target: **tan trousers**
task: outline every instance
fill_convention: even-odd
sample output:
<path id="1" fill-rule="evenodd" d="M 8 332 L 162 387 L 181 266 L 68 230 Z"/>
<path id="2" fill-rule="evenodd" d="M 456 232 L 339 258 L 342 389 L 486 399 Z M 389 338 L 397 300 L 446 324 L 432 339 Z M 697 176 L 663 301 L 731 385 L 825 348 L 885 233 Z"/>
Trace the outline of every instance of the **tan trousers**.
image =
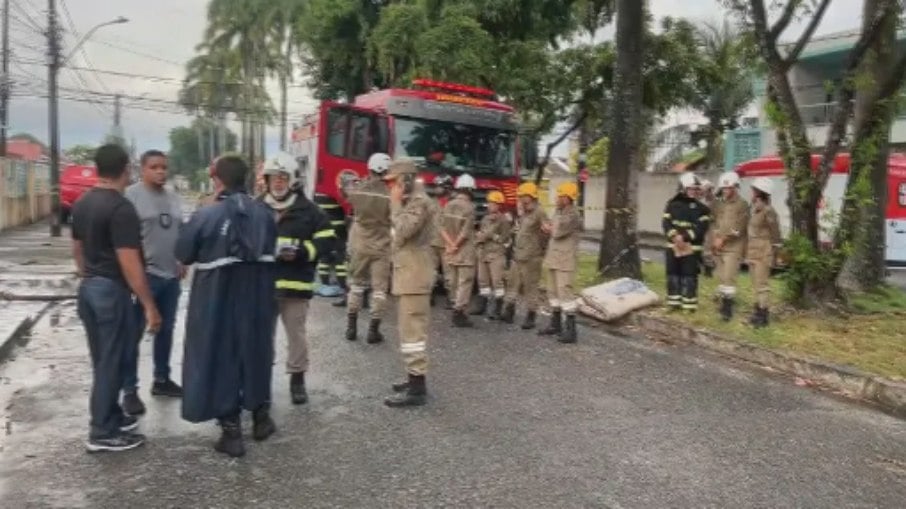
<path id="1" fill-rule="evenodd" d="M 455 296 L 454 309 L 458 311 L 465 311 L 468 306 L 471 299 L 472 291 L 475 275 L 475 266 L 450 266 L 451 275 L 449 280 L 453 283 L 453 288 L 448 290 Z"/>
<path id="2" fill-rule="evenodd" d="M 505 301 L 515 304 L 520 296 L 528 311 L 537 311 L 539 303 L 539 285 L 542 273 L 542 261 L 540 258 L 526 261 L 513 261 L 509 274 L 509 278 Z"/>
<path id="3" fill-rule="evenodd" d="M 450 275 L 451 271 L 449 265 L 446 264 L 444 260 L 445 254 L 445 248 L 441 247 L 432 247 L 435 259 L 435 269 L 438 273 L 443 275 L 444 288 L 448 291 L 452 291 L 453 286 L 450 280 Z"/>
<path id="4" fill-rule="evenodd" d="M 574 314 L 578 307 L 578 302 L 574 291 L 573 284 L 575 273 L 574 271 L 563 271 L 550 269 L 548 272 L 548 286 L 547 290 L 551 307 L 555 309 L 562 309 L 565 314 Z"/>
<path id="5" fill-rule="evenodd" d="M 737 291 L 736 286 L 742 256 L 741 252 L 722 251 L 714 258 L 716 263 L 715 267 L 719 282 L 718 290 L 718 294 L 723 297 L 732 298 L 736 296 Z"/>
<path id="6" fill-rule="evenodd" d="M 391 263 L 389 255 L 380 256 L 355 254 L 352 259 L 352 276 L 347 308 L 347 314 L 358 314 L 362 308 L 364 292 L 370 284 L 372 291 L 371 298 L 370 315 L 372 319 L 382 319 L 385 311 L 390 281 L 390 271 Z"/>
<path id="7" fill-rule="evenodd" d="M 505 294 L 504 278 L 506 259 L 504 255 L 489 255 L 478 264 L 478 278 L 480 295 L 484 297 L 489 297 L 502 298 Z"/>
<path id="8" fill-rule="evenodd" d="M 428 367 L 427 346 L 427 331 L 430 318 L 430 295 L 401 295 L 398 299 L 398 325 L 400 344 L 400 350 L 408 373 L 412 375 L 425 375 Z"/>
<path id="9" fill-rule="evenodd" d="M 305 299 L 292 299 L 280 298 L 278 302 L 279 311 L 287 338 L 287 352 L 286 373 L 307 373 L 309 366 L 308 349 L 306 333 L 306 324 L 309 301 Z"/>
<path id="10" fill-rule="evenodd" d="M 768 309 L 770 304 L 770 295 L 771 291 L 770 284 L 770 277 L 772 261 L 770 258 L 764 259 L 749 260 L 748 264 L 753 284 L 753 289 L 756 295 L 756 301 L 758 306 L 763 308 Z"/>

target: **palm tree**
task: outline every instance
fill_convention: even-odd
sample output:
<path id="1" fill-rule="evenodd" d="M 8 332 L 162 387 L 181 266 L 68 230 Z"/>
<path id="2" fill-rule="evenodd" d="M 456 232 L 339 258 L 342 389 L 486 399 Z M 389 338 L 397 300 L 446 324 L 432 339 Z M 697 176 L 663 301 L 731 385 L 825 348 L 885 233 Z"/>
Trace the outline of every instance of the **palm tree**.
<path id="1" fill-rule="evenodd" d="M 305 0 L 281 0 L 273 2 L 271 11 L 273 32 L 272 41 L 276 46 L 275 50 L 283 56 L 272 69 L 276 74 L 279 81 L 281 91 L 280 110 L 280 149 L 285 151 L 287 140 L 288 94 L 289 85 L 293 80 L 293 70 L 294 56 L 300 50 L 301 40 L 299 33 L 299 23 L 303 16 L 306 4 Z"/>
<path id="2" fill-rule="evenodd" d="M 719 165 L 722 152 L 721 142 L 724 131 L 738 127 L 738 119 L 754 99 L 753 84 L 753 71 L 755 64 L 755 48 L 748 36 L 739 32 L 729 22 L 725 21 L 720 25 L 706 23 L 696 28 L 701 57 L 700 70 L 696 79 L 693 106 L 708 118 L 707 145 L 707 162 L 712 165 Z"/>

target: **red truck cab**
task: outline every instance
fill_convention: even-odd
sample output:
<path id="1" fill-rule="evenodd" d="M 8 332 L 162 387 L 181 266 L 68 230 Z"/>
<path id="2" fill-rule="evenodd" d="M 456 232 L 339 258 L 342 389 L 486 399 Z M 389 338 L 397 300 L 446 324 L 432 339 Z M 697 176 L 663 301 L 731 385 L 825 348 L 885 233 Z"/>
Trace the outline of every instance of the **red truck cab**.
<path id="1" fill-rule="evenodd" d="M 98 181 L 97 172 L 95 166 L 75 165 L 67 165 L 61 170 L 60 184 L 61 222 L 65 223 L 69 220 L 72 208 L 75 202 L 88 190 L 96 185 Z"/>

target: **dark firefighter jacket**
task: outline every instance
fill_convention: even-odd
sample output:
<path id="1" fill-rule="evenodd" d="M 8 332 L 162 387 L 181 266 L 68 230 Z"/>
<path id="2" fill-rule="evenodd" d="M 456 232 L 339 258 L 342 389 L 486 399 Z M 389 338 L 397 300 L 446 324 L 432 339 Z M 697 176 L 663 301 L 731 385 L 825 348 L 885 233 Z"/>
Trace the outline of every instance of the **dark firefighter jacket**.
<path id="1" fill-rule="evenodd" d="M 348 231 L 347 220 L 344 210 L 337 201 L 330 197 L 317 192 L 314 196 L 314 202 L 326 215 L 339 243 L 346 244 Z"/>
<path id="2" fill-rule="evenodd" d="M 277 308 L 274 294 L 275 274 L 274 252 L 278 231 L 271 211 L 267 206 L 240 192 L 220 195 L 214 203 L 198 210 L 187 224 L 181 227 L 175 255 L 182 264 L 194 266 L 191 291 L 186 320 L 183 371 L 184 396 L 182 400 L 182 416 L 189 422 L 198 422 L 233 415 L 242 408 L 254 410 L 270 402 L 274 344 L 273 338 Z"/>
<path id="3" fill-rule="evenodd" d="M 312 295 L 317 261 L 321 254 L 328 253 L 334 248 L 335 234 L 326 215 L 301 192 L 296 192 L 295 202 L 283 212 L 277 212 L 278 246 L 292 245 L 296 250 L 296 258 L 292 261 L 277 260 L 277 275 L 276 288 L 278 298 L 293 298 L 310 299 Z"/>
<path id="4" fill-rule="evenodd" d="M 684 192 L 680 192 L 671 199 L 667 204 L 662 222 L 663 231 L 667 238 L 667 247 L 673 247 L 673 237 L 678 234 L 682 236 L 686 242 L 691 243 L 694 251 L 701 252 L 703 243 L 711 220 L 709 208 L 699 201 L 688 196 Z"/>

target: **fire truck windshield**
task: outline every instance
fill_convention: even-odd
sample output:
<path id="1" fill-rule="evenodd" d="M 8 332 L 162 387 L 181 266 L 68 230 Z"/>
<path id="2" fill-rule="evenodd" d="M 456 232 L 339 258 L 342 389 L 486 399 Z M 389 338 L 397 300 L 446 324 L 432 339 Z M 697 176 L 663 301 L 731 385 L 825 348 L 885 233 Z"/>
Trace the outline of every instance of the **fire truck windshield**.
<path id="1" fill-rule="evenodd" d="M 395 146 L 394 157 L 404 156 L 425 163 L 428 168 L 432 168 L 490 175 L 513 176 L 514 166 L 516 132 L 478 126 L 432 120 L 395 117 Z"/>

